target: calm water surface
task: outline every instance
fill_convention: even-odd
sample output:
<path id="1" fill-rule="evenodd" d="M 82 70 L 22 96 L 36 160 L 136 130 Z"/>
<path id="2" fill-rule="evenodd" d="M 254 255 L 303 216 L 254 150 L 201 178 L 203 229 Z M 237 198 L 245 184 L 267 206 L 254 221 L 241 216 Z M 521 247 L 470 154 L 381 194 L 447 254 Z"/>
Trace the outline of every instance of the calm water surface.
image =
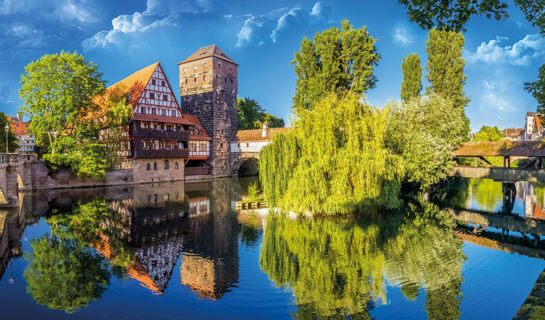
<path id="1" fill-rule="evenodd" d="M 20 208 L 0 212 L 0 319 L 249 319 L 324 318 L 377 319 L 510 319 L 515 315 L 531 291 L 538 276 L 545 267 L 545 250 L 541 230 L 545 230 L 545 186 L 523 182 L 509 185 L 487 180 L 452 180 L 433 200 L 441 206 L 451 208 L 457 222 L 449 215 L 434 219 L 434 205 L 429 203 L 410 204 L 400 212 L 348 219 L 293 219 L 254 212 L 236 212 L 234 202 L 243 198 L 250 180 L 216 180 L 202 183 L 171 183 L 118 188 L 61 190 L 21 195 Z"/>

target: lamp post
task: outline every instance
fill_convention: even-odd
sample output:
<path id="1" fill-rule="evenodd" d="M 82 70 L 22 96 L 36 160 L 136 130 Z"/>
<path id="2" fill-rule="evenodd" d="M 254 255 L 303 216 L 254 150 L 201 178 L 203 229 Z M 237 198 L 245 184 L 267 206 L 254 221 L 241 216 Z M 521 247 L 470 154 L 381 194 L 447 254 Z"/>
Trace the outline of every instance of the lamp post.
<path id="1" fill-rule="evenodd" d="M 10 130 L 9 124 L 6 124 L 5 128 L 3 129 L 5 129 L 6 145 L 6 154 L 8 154 L 8 138 L 9 128 Z"/>

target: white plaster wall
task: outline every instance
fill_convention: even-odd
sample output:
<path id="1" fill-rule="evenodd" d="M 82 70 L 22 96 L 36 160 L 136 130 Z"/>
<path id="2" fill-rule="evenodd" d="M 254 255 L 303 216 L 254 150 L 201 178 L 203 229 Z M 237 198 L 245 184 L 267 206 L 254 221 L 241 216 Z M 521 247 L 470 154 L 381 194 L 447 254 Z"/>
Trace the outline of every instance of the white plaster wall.
<path id="1" fill-rule="evenodd" d="M 260 152 L 263 147 L 270 143 L 270 141 L 256 141 L 252 142 L 239 142 L 241 143 L 235 142 L 231 143 L 231 152 Z"/>

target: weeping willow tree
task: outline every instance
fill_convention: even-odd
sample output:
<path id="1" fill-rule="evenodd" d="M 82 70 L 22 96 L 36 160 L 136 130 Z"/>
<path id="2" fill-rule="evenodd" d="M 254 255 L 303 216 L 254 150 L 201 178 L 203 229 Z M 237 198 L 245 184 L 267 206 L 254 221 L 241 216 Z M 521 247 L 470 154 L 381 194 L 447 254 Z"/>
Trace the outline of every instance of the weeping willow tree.
<path id="1" fill-rule="evenodd" d="M 260 258 L 260 266 L 278 286 L 292 288 L 300 313 L 311 315 L 311 318 L 322 318 L 330 316 L 343 316 L 361 313 L 368 314 L 366 308 L 369 301 L 380 298 L 385 302 L 385 295 L 383 271 L 386 263 L 384 254 L 380 249 L 380 227 L 375 224 L 357 226 L 353 220 L 336 221 L 299 219 L 294 221 L 284 216 L 270 216 L 266 224 Z"/>
<path id="2" fill-rule="evenodd" d="M 363 98 L 349 93 L 341 97 L 331 94 L 319 102 L 310 110 L 301 110 L 295 128 L 290 132 L 282 136 L 278 136 L 262 152 L 260 157 L 261 179 L 265 196 L 272 206 L 278 205 L 281 209 L 302 213 L 333 215 L 382 209 L 391 209 L 399 206 L 398 194 L 400 189 L 400 180 L 404 173 L 402 159 L 385 147 L 385 134 L 387 127 L 387 111 L 378 110 L 362 103 Z"/>

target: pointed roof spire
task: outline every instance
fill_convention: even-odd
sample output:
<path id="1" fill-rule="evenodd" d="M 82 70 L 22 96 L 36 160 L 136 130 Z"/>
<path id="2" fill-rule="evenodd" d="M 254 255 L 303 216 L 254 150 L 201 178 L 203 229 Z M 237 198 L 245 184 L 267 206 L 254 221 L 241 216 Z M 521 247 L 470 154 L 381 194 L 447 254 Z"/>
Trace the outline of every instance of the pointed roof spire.
<path id="1" fill-rule="evenodd" d="M 178 65 L 185 63 L 194 61 L 209 57 L 215 57 L 229 62 L 237 65 L 239 64 L 235 62 L 222 51 L 216 44 L 204 47 L 203 47 L 198 50 L 191 55 L 186 59 L 179 63 Z"/>

